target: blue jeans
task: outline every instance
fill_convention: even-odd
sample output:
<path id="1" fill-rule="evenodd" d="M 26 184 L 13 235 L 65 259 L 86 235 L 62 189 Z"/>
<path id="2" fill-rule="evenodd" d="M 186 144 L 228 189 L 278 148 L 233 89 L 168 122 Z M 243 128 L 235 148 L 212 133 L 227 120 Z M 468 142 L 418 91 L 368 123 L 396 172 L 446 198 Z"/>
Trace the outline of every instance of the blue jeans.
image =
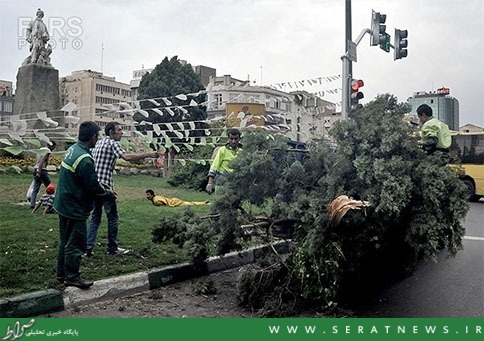
<path id="1" fill-rule="evenodd" d="M 33 208 L 36 206 L 36 201 L 38 193 L 42 184 L 42 183 L 47 187 L 51 182 L 50 178 L 49 178 L 47 170 L 39 170 L 40 174 L 40 176 L 39 177 L 35 176 L 35 171 L 34 174 L 34 180 L 35 180 L 33 189 L 31 195 L 30 203 L 30 207 Z"/>
<path id="2" fill-rule="evenodd" d="M 107 252 L 115 252 L 118 248 L 117 235 L 118 237 L 118 216 L 116 200 L 114 198 L 110 198 L 105 200 L 94 200 L 93 211 L 91 217 L 91 221 L 87 233 L 87 250 L 92 250 L 95 244 L 98 230 L 101 222 L 103 206 L 108 220 L 108 243 Z"/>

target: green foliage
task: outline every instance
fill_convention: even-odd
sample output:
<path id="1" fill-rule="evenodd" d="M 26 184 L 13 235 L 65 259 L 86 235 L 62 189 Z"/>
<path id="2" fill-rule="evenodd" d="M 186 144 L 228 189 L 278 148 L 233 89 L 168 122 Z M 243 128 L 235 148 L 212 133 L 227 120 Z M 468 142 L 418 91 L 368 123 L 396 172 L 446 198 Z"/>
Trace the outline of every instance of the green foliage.
<path id="1" fill-rule="evenodd" d="M 207 118 L 205 102 L 206 94 L 202 91 L 204 87 L 199 77 L 193 70 L 190 64 L 181 64 L 175 55 L 170 59 L 166 57 L 156 66 L 152 72 L 144 75 L 140 83 L 138 100 L 149 99 L 151 101 L 140 101 L 141 108 L 147 113 L 148 117 L 138 112 L 132 118 L 141 124 L 136 127 L 141 133 L 150 131 L 154 138 L 153 147 L 158 150 L 170 149 L 179 152 L 185 149 L 191 150 L 194 144 L 200 142 L 202 137 L 206 138 L 207 123 L 201 122 Z M 160 137 L 164 140 L 163 144 L 156 143 Z M 152 124 L 160 124 L 155 131 Z M 162 123 L 176 124 L 170 127 Z M 184 125 L 180 122 L 191 122 Z"/>
<path id="2" fill-rule="evenodd" d="M 193 292 L 198 295 L 213 295 L 217 293 L 217 290 L 213 281 L 214 280 L 198 280 L 193 286 Z"/>
<path id="3" fill-rule="evenodd" d="M 155 123 L 172 122 L 179 122 L 183 120 L 201 120 L 206 118 L 205 108 L 196 106 L 192 107 L 188 106 L 193 98 L 198 104 L 204 102 L 205 95 L 199 95 L 198 92 L 204 88 L 199 76 L 193 70 L 190 64 L 186 64 L 182 65 L 176 55 L 169 60 L 167 56 L 156 66 L 152 72 L 144 75 L 139 86 L 139 94 L 138 99 L 152 99 L 169 98 L 171 104 L 167 104 L 160 100 L 161 104 L 166 107 L 187 106 L 187 112 L 181 111 L 177 109 L 173 109 L 174 115 L 166 114 L 162 116 L 152 111 L 148 110 L 150 114 L 148 118 L 144 117 L 139 113 L 134 116 L 134 120 L 141 121 L 143 120 Z M 158 106 L 148 101 L 142 101 L 141 105 L 143 109 L 147 110 Z M 187 95 L 192 93 L 192 96 L 181 97 L 176 95 Z"/>
<path id="4" fill-rule="evenodd" d="M 255 205 L 263 205 L 267 199 L 276 196 L 278 189 L 278 178 L 273 175 L 279 175 L 288 165 L 286 158 L 288 149 L 287 138 L 279 135 L 271 136 L 262 131 L 249 132 L 244 133 L 243 150 L 240 155 L 232 162 L 232 168 L 238 170 L 229 175 L 223 192 L 230 193 L 235 193 L 241 198 Z"/>
<path id="5" fill-rule="evenodd" d="M 189 162 L 184 164 L 177 163 L 170 168 L 170 178 L 168 179 L 168 183 L 176 187 L 180 186 L 186 188 L 197 190 L 204 190 L 207 182 L 207 175 L 211 164 L 207 161 L 202 163 L 198 162 Z M 213 145 L 207 145 L 205 146 L 195 146 L 193 151 L 183 151 L 176 157 L 184 159 L 210 160 L 213 150 Z"/>
<path id="6" fill-rule="evenodd" d="M 396 278 L 410 275 L 423 260 L 436 259 L 439 252 L 446 248 L 451 256 L 462 248 L 463 228 L 461 222 L 467 213 L 466 190 L 453 169 L 442 164 L 439 156 L 426 156 L 402 119 L 409 106 L 397 102 L 396 98 L 388 94 L 379 96 L 349 120 L 338 122 L 332 132 L 337 147 L 318 142 L 310 143 L 310 152 L 302 163 L 295 160 L 287 150 L 286 140 L 259 132 L 244 134 L 244 150 L 231 165 L 235 170 L 218 188 L 218 199 L 212 206 L 212 214 L 218 217 L 212 221 L 212 237 L 216 238 L 218 254 L 242 248 L 247 237 L 240 226 L 255 223 L 257 219 L 247 207 L 272 207 L 267 217 L 272 231 L 281 226 L 290 229 L 294 247 L 286 257 L 272 255 L 258 264 L 247 267 L 240 277 L 238 288 L 242 304 L 249 305 L 259 316 L 287 316 L 303 307 L 316 306 L 330 311 L 338 307 L 338 303 L 358 295 L 365 296 L 367 292 Z M 331 224 L 328 209 L 331 202 L 340 195 L 371 202 L 370 208 L 348 211 L 337 225 Z M 185 229 L 190 230 L 190 224 L 200 224 L 192 217 Z"/>
<path id="7" fill-rule="evenodd" d="M 172 242 L 179 247 L 184 249 L 190 256 L 195 269 L 203 272 L 207 266 L 205 262 L 211 253 L 210 246 L 213 239 L 213 232 L 210 219 L 202 218 L 196 215 L 191 208 L 187 208 L 181 213 L 168 217 L 162 216 L 156 226 L 152 231 L 152 241 L 156 243 L 161 243 Z"/>
<path id="8" fill-rule="evenodd" d="M 294 238 L 296 246 L 287 263 L 290 269 L 286 284 L 296 296 L 293 300 L 330 307 L 335 305 L 335 301 L 356 290 L 353 283 L 358 283 L 359 295 L 373 285 L 381 284 L 397 275 L 409 275 L 423 259 L 435 259 L 439 251 L 446 247 L 452 255 L 459 250 L 464 232 L 461 223 L 468 209 L 462 184 L 449 167 L 442 166 L 438 157 L 429 157 L 421 151 L 401 117 L 407 110 L 406 106 L 398 104 L 393 96 L 383 94 L 367 105 L 359 115 L 337 125 L 332 132 L 340 149 L 333 155 L 323 148 L 318 147 L 311 150 L 310 157 L 303 167 L 292 165 L 281 179 L 285 186 L 284 201 L 276 208 L 279 214 L 299 219 Z M 326 206 L 340 194 L 371 202 L 372 207 L 364 211 L 349 211 L 339 226 L 330 229 Z M 291 186 L 290 182 L 298 173 L 299 186 Z"/>
<path id="9" fill-rule="evenodd" d="M 161 63 L 156 66 L 152 72 L 144 75 L 140 84 L 139 93 L 139 99 L 157 98 L 174 96 L 180 94 L 186 94 L 196 92 L 203 89 L 203 85 L 198 77 L 189 63 L 182 65 L 179 61 L 177 55 L 169 59 L 166 56 Z"/>

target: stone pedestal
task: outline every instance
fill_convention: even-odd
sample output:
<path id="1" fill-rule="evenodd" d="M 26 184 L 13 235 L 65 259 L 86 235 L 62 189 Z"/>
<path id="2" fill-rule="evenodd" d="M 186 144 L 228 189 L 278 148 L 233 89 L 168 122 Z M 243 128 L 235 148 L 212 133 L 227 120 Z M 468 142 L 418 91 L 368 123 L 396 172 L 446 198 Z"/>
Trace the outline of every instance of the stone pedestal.
<path id="1" fill-rule="evenodd" d="M 41 121 L 29 119 L 37 117 L 36 112 L 46 111 L 48 117 L 59 116 L 59 112 L 55 113 L 53 112 L 60 109 L 59 80 L 58 70 L 51 66 L 47 66 L 36 64 L 28 64 L 19 68 L 17 75 L 14 110 L 14 115 L 21 115 L 20 118 L 28 120 L 27 129 L 45 129 L 45 125 Z M 24 115 L 28 113 L 33 115 Z"/>

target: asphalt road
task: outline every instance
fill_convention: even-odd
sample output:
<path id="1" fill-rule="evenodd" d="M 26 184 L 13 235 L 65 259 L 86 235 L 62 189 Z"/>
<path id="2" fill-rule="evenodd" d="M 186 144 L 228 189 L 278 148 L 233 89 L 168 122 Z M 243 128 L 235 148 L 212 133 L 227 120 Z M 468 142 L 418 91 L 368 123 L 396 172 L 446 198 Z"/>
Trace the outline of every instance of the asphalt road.
<path id="1" fill-rule="evenodd" d="M 382 292 L 373 304 L 362 307 L 359 313 L 360 317 L 415 318 L 484 318 L 484 204 L 482 200 L 477 203 L 472 203 L 464 223 L 466 233 L 463 243 L 464 249 L 454 257 L 449 257 L 445 251 L 439 257 L 437 263 L 428 262 L 420 266 L 414 275 L 396 284 Z"/>

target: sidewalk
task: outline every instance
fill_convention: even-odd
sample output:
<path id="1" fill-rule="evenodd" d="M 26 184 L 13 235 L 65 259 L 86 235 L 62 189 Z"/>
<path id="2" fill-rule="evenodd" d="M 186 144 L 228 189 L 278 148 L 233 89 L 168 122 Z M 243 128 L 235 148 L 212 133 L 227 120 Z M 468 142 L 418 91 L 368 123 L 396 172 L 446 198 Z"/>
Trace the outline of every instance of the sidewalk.
<path id="1" fill-rule="evenodd" d="M 77 305 L 92 303 L 144 292 L 162 287 L 166 285 L 209 274 L 234 268 L 253 263 L 262 256 L 272 251 L 270 245 L 265 245 L 238 252 L 233 252 L 222 256 L 210 258 L 207 262 L 207 271 L 203 273 L 194 271 L 190 263 L 184 263 L 132 274 L 96 281 L 90 289 L 84 290 L 69 286 L 62 291 L 51 289 L 25 294 L 11 298 L 0 300 L 0 318 L 34 317 L 39 315 L 61 311 Z M 278 253 L 287 253 L 290 245 L 288 241 L 280 241 L 272 245 Z"/>

